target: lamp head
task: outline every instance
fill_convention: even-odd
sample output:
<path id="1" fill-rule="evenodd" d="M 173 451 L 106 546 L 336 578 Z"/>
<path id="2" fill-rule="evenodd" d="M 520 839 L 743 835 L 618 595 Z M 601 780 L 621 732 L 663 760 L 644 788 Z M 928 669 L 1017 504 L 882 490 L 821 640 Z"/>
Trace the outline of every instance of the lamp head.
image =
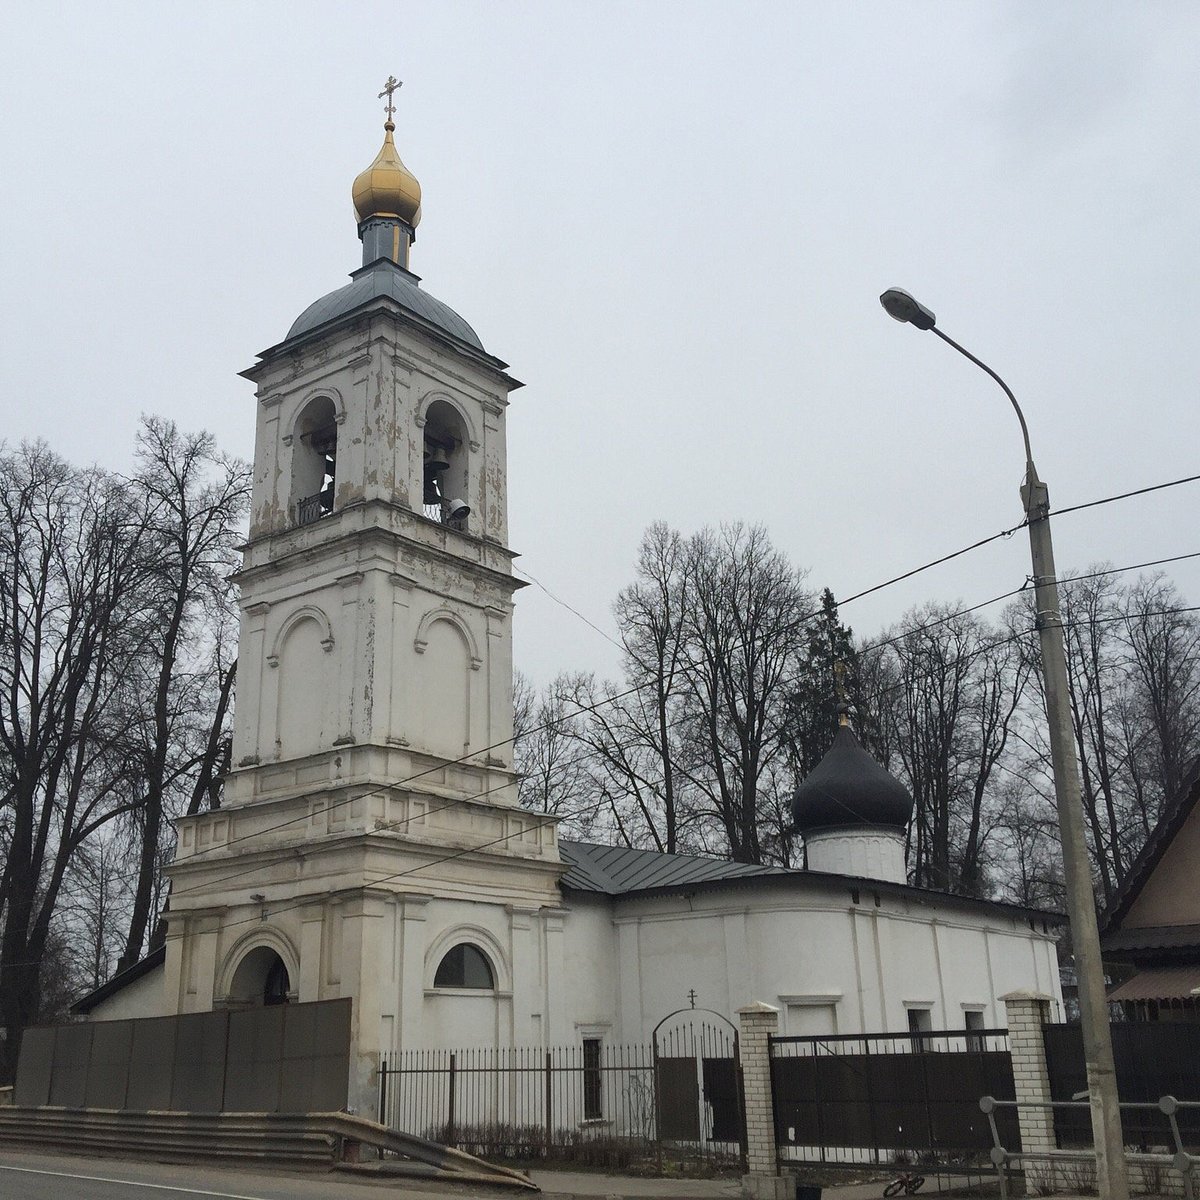
<path id="1" fill-rule="evenodd" d="M 900 322 L 911 323 L 918 329 L 927 330 L 934 328 L 936 321 L 935 314 L 902 289 L 895 288 L 885 291 L 880 297 L 880 302 L 889 315 Z"/>

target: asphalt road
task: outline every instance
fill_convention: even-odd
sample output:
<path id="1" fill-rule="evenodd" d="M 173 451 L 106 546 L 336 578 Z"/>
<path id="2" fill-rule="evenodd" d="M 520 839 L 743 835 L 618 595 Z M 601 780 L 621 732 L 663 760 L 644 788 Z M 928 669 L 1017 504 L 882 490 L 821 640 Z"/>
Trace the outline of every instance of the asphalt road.
<path id="1" fill-rule="evenodd" d="M 0 1148 L 0 1200 L 380 1200 L 388 1195 L 409 1200 L 459 1200 L 469 1193 L 456 1186 L 432 1190 L 408 1181 L 349 1178 L 321 1172 L 296 1175 L 243 1169 L 239 1167 L 134 1162 L 103 1158 L 19 1153 Z"/>

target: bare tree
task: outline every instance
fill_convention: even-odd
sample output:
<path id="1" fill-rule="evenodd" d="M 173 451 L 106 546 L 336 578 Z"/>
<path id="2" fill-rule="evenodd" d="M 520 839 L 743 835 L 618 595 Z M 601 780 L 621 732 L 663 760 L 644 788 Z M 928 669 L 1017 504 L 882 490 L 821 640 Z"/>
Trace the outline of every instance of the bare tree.
<path id="1" fill-rule="evenodd" d="M 126 485 L 96 470 L 76 472 L 41 444 L 0 454 L 0 741 L 7 766 L 5 862 L 0 882 L 0 1017 L 6 1029 L 1 1070 L 10 1078 L 23 1029 L 39 1015 L 42 996 L 42 964 L 53 928 L 56 905 L 74 852 L 94 833 L 129 808 L 118 787 L 125 775 L 124 730 L 112 721 L 111 703 L 134 650 L 127 631 L 136 624 L 143 569 L 144 519 Z"/>
<path id="2" fill-rule="evenodd" d="M 616 777 L 616 787 L 625 784 L 657 848 L 671 854 L 679 849 L 681 780 L 676 764 L 672 725 L 686 684 L 686 616 L 690 602 L 687 552 L 681 536 L 661 522 L 655 522 L 645 531 L 639 550 L 636 581 L 619 593 L 614 610 L 624 650 L 626 684 L 637 689 L 633 697 L 616 705 L 612 717 L 598 717 L 603 735 L 597 742 L 619 753 L 603 752 Z"/>
<path id="3" fill-rule="evenodd" d="M 685 616 L 688 692 L 683 711 L 683 769 L 695 787 L 699 805 L 721 828 L 729 855 L 736 861 L 756 863 L 764 860 L 759 827 L 760 783 L 786 751 L 787 698 L 807 642 L 806 620 L 813 610 L 813 596 L 803 587 L 803 576 L 771 545 L 764 528 L 738 525 L 700 531 L 688 543 L 689 602 Z"/>
<path id="4" fill-rule="evenodd" d="M 235 568 L 243 519 L 249 502 L 250 478 L 249 465 L 218 452 L 211 434 L 182 434 L 172 422 L 146 417 L 138 438 L 139 466 L 133 485 L 145 496 L 147 589 L 144 615 L 155 631 L 140 659 L 143 693 L 135 697 L 146 709 L 141 748 L 141 803 L 133 810 L 140 834 L 138 873 L 126 943 L 117 969 L 131 966 L 141 955 L 152 916 L 162 861 L 163 818 L 170 814 L 171 793 L 183 783 L 178 812 L 195 796 L 195 788 L 210 786 L 221 750 L 221 733 L 233 678 L 219 679 L 211 718 L 204 719 L 204 697 L 212 680 L 202 667 L 206 641 L 211 638 L 213 609 L 230 605 L 229 578 Z"/>
<path id="5" fill-rule="evenodd" d="M 1106 902 L 1118 891 L 1168 799 L 1178 792 L 1188 765 L 1200 751 L 1200 707 L 1195 686 L 1200 674 L 1200 626 L 1175 588 L 1159 575 L 1123 584 L 1103 564 L 1092 567 L 1085 576 L 1061 584 L 1072 718 L 1081 773 L 1082 795 L 1093 866 L 1101 898 Z M 1049 755 L 1041 732 L 1044 725 L 1044 703 L 1031 723 L 1030 756 L 1049 775 Z"/>
<path id="6" fill-rule="evenodd" d="M 1160 574 L 1138 580 L 1126 593 L 1120 606 L 1124 620 L 1118 624 L 1132 670 L 1128 675 L 1129 705 L 1144 730 L 1143 754 L 1131 754 L 1131 764 L 1138 773 L 1138 801 L 1143 816 L 1158 816 L 1165 800 L 1179 792 L 1189 767 L 1200 748 L 1200 626 L 1195 613 L 1180 611 L 1188 607 L 1176 587 Z M 1153 798 L 1148 802 L 1145 793 L 1147 786 L 1153 790 Z"/>
<path id="7" fill-rule="evenodd" d="M 576 836 L 586 836 L 592 829 L 595 819 L 594 793 L 585 750 L 577 731 L 578 707 L 567 698 L 571 692 L 585 686 L 581 677 L 559 677 L 540 695 L 519 672 L 514 678 L 514 761 L 521 805 L 532 810 L 559 815 L 563 818 L 562 830 Z"/>
<path id="8" fill-rule="evenodd" d="M 891 702 L 879 696 L 903 774 L 914 796 L 915 810 L 909 837 L 910 861 L 915 880 L 925 885 L 984 894 L 987 843 L 995 821 L 987 803 L 994 775 L 1007 753 L 1032 666 L 1014 636 L 1000 636 L 976 615 L 956 613 L 947 606 L 927 605 L 906 614 L 897 633 L 888 638 L 885 652 L 895 663 Z"/>

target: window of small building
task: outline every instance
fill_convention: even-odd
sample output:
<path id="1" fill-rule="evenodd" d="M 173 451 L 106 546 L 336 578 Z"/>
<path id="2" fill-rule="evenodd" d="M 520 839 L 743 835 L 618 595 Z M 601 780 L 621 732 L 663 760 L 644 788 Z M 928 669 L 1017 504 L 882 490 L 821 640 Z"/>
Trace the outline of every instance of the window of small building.
<path id="1" fill-rule="evenodd" d="M 603 1118 L 602 1092 L 602 1043 L 600 1038 L 592 1037 L 585 1037 L 582 1042 L 583 1052 L 583 1088 L 584 1120 L 599 1120 Z"/>
<path id="2" fill-rule="evenodd" d="M 976 1031 L 983 1030 L 985 1015 L 983 1009 L 966 1009 L 964 1013 L 964 1026 L 968 1033 L 966 1040 L 966 1048 L 973 1052 L 981 1052 L 985 1049 L 984 1040 Z"/>
<path id="3" fill-rule="evenodd" d="M 434 982 L 434 987 L 462 988 L 493 990 L 495 986 L 491 965 L 485 955 L 476 947 L 468 943 L 460 943 L 452 948 L 443 958 L 437 969 Z"/>
<path id="4" fill-rule="evenodd" d="M 918 1007 L 909 1007 L 907 1011 L 908 1026 L 910 1033 L 914 1035 L 911 1043 L 913 1051 L 922 1051 L 930 1048 L 931 1039 L 918 1035 L 927 1034 L 932 1030 L 932 1014 L 930 1008 Z"/>

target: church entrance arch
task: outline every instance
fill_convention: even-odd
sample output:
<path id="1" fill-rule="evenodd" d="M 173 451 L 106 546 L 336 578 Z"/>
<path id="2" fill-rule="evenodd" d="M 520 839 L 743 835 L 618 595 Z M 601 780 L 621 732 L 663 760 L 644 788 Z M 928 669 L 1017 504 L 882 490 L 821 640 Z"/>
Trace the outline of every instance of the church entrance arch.
<path id="1" fill-rule="evenodd" d="M 695 1152 L 699 1157 L 745 1160 L 744 1105 L 737 1028 L 722 1014 L 710 1009 L 691 1007 L 674 1011 L 659 1021 L 652 1032 L 658 1146 L 670 1145 L 673 1152 Z"/>
<path id="2" fill-rule="evenodd" d="M 228 1002 L 231 1007 L 260 1007 L 286 1004 L 293 998 L 292 983 L 287 966 L 278 952 L 269 946 L 260 945 L 248 951 L 237 965 L 230 984 Z"/>

